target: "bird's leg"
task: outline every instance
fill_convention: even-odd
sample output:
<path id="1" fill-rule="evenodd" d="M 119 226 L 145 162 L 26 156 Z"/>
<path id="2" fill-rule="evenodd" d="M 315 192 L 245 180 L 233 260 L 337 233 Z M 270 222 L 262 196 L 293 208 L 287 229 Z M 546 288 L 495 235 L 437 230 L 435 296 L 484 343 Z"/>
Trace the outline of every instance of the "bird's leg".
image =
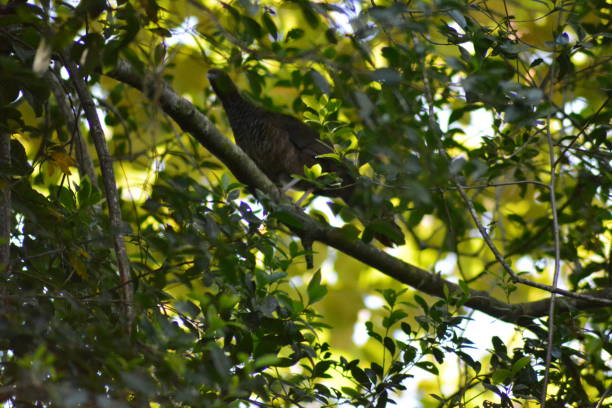
<path id="1" fill-rule="evenodd" d="M 298 200 L 295 204 L 297 207 L 301 207 L 306 198 L 315 190 L 312 189 L 307 189 L 303 194 Z"/>
<path id="2" fill-rule="evenodd" d="M 283 195 L 285 193 L 300 181 L 300 179 L 296 178 L 293 179 L 281 187 L 281 189 L 280 189 Z"/>
<path id="3" fill-rule="evenodd" d="M 308 269 L 313 269 L 314 267 L 313 254 L 313 247 L 312 249 L 313 242 L 312 238 L 309 236 L 305 235 L 300 237 L 305 252 L 304 257 L 305 255 L 306 267 Z"/>
<path id="4" fill-rule="evenodd" d="M 302 181 L 298 178 L 293 178 L 292 180 L 285 184 L 280 188 L 282 194 L 286 194 L 285 193 L 299 182 Z M 305 200 L 314 190 L 313 189 L 309 189 L 304 192 L 304 193 L 300 198 L 295 204 L 297 207 L 301 207 L 302 204 Z"/>

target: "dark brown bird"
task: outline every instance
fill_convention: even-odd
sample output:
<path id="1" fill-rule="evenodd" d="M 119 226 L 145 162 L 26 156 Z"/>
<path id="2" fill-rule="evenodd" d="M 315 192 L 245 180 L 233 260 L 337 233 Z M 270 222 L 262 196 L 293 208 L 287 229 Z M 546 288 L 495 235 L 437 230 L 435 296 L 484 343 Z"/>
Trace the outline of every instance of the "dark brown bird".
<path id="1" fill-rule="evenodd" d="M 206 74 L 215 92 L 220 99 L 227 114 L 236 142 L 241 148 L 273 182 L 283 186 L 291 182 L 294 174 L 303 175 L 304 166 L 310 167 L 316 164 L 320 164 L 324 172 L 334 173 L 343 180 L 340 185 L 314 189 L 314 194 L 332 197 L 341 197 L 347 203 L 354 192 L 354 180 L 343 166 L 331 158 L 320 158 L 316 156 L 335 152 L 332 147 L 320 139 L 317 132 L 296 118 L 289 115 L 269 111 L 256 106 L 244 98 L 226 73 L 217 69 L 212 69 Z M 298 182 L 297 187 L 303 190 L 313 189 L 313 186 L 305 182 Z"/>
<path id="2" fill-rule="evenodd" d="M 256 106 L 242 96 L 230 77 L 223 70 L 211 69 L 207 75 L 213 89 L 221 101 L 226 112 L 237 144 L 258 166 L 272 181 L 280 185 L 284 185 L 292 181 L 292 174 L 303 175 L 305 166 L 310 167 L 316 164 L 320 164 L 324 172 L 334 173 L 341 179 L 341 184 L 315 188 L 309 183 L 301 181 L 294 184 L 301 190 L 311 190 L 318 195 L 341 198 L 351 206 L 355 190 L 355 181 L 346 168 L 333 159 L 318 156 L 334 152 L 333 147 L 321 139 L 318 133 L 298 119 L 288 115 L 269 111 Z M 392 241 L 387 235 L 374 233 L 374 237 L 384 245 L 391 246 L 395 243 L 400 244 L 403 240 L 396 239 Z M 396 235 L 401 233 L 399 227 L 390 220 L 390 224 Z"/>

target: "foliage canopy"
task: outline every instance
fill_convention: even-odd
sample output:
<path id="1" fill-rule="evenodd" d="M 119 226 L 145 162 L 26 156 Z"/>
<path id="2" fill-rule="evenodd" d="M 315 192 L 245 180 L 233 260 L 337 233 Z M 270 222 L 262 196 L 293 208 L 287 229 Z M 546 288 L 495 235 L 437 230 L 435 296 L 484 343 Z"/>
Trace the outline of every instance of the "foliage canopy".
<path id="1" fill-rule="evenodd" d="M 609 4 L 604 0 L 403 1 L 237 1 L 11 0 L 0 5 L 0 154 L 1 178 L 0 401 L 8 407 L 249 406 L 391 406 L 410 387 L 423 407 L 602 407 L 611 404 L 612 266 L 610 191 L 612 184 L 610 128 L 611 46 Z M 297 209 L 232 142 L 227 119 L 204 76 L 210 68 L 224 69 L 257 105 L 300 117 L 336 148 L 333 156 L 356 174 L 364 214 L 336 200 L 311 197 Z M 384 252 L 371 238 L 376 234 L 396 234 L 388 222 L 400 223 L 406 244 Z M 491 318 L 515 327 L 514 338 L 491 332 L 487 347 L 475 345 Z M 306 270 L 304 260 L 306 240 L 314 240 L 315 270 Z M 305 169 L 306 179 L 320 181 L 320 168 Z"/>

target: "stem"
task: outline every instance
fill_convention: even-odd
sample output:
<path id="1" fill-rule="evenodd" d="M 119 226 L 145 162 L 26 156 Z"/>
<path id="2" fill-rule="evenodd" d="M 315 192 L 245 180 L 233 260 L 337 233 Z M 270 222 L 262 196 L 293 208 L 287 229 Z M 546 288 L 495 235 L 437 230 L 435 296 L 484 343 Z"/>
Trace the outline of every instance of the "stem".
<path id="1" fill-rule="evenodd" d="M 47 72 L 47 78 L 49 81 L 51 90 L 54 95 L 59 111 L 63 118 L 75 144 L 77 160 L 80 177 L 87 176 L 93 185 L 97 187 L 97 181 L 94 166 L 86 144 L 83 138 L 79 127 L 77 115 L 69 106 L 69 97 L 58 78 L 57 74 L 53 72 Z"/>
<path id="2" fill-rule="evenodd" d="M 549 190 L 553 223 L 554 245 L 555 254 L 554 267 L 554 273 L 552 287 L 557 288 L 560 271 L 560 234 L 555 193 L 556 175 L 556 162 L 554 148 L 554 144 L 551 132 L 551 123 L 552 113 L 547 114 L 546 133 L 546 137 L 549 150 L 550 176 Z M 541 402 L 542 408 L 545 408 L 550 372 L 550 366 L 552 358 L 552 352 L 554 337 L 554 318 L 556 299 L 556 295 L 552 291 L 549 305 L 548 332 L 544 375 L 541 398 Z M 548 97 L 549 101 L 553 101 L 553 97 L 555 81 L 556 67 L 555 62 L 556 44 L 553 38 L 553 48 L 552 53 L 553 57 L 550 68 L 550 80 L 548 92 Z M 560 10 L 555 28 L 558 27 L 563 13 Z"/>
<path id="3" fill-rule="evenodd" d="M 122 218 L 117 189 L 115 176 L 103 129 L 95 107 L 94 101 L 82 76 L 79 69 L 66 53 L 62 53 L 62 58 L 81 101 L 99 159 L 103 182 L 109 210 L 110 222 L 120 279 L 123 286 L 122 295 L 126 313 L 128 333 L 131 331 L 131 326 L 134 320 L 133 299 L 133 286 L 130 271 L 130 267 L 122 231 Z"/>
<path id="4" fill-rule="evenodd" d="M 8 177 L 4 180 L 6 184 L 0 193 L 0 272 L 6 273 L 10 271 L 10 236 L 12 219 L 11 208 L 11 187 L 10 180 Z M 11 163 L 10 135 L 8 133 L 0 132 L 0 167 L 8 169 Z"/>

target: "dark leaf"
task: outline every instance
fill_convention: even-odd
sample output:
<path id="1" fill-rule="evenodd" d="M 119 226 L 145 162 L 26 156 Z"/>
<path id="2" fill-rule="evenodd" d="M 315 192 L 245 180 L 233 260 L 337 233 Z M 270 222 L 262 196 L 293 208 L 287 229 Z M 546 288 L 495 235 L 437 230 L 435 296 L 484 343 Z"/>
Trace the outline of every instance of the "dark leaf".
<path id="1" fill-rule="evenodd" d="M 364 387 L 369 389 L 371 385 L 370 379 L 368 377 L 362 369 L 356 366 L 352 366 L 350 370 L 352 375 L 354 379 Z"/>
<path id="2" fill-rule="evenodd" d="M 425 370 L 435 375 L 436 375 L 440 374 L 436 366 L 432 363 L 427 361 L 422 361 L 424 362 L 419 362 L 415 363 L 416 366 Z"/>
<path id="3" fill-rule="evenodd" d="M 321 274 L 320 270 L 317 270 L 309 282 L 307 290 L 309 299 L 309 305 L 313 304 L 321 300 L 327 293 L 327 288 L 323 285 L 321 285 Z"/>

